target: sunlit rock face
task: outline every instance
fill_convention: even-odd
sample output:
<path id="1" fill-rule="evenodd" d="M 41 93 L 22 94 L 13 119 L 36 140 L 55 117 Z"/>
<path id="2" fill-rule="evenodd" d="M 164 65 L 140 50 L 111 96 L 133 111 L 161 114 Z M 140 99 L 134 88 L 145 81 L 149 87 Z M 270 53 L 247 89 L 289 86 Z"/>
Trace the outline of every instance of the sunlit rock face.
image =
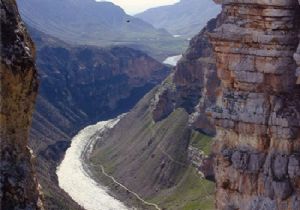
<path id="1" fill-rule="evenodd" d="M 300 209 L 300 99 L 299 78 L 299 60 L 299 32 L 300 10 L 297 0 L 217 0 L 223 5 L 222 14 L 222 25 L 209 35 L 217 61 L 218 76 L 221 80 L 222 90 L 215 106 L 208 108 L 207 113 L 217 127 L 217 132 L 214 150 L 216 154 L 215 171 L 217 185 L 216 196 L 216 208 L 220 210 L 238 209 L 243 210 L 295 210 Z"/>
<path id="2" fill-rule="evenodd" d="M 0 188 L 1 209 L 42 209 L 38 187 L 32 164 L 32 157 L 28 146 L 28 135 L 34 101 L 37 93 L 37 76 L 34 64 L 34 47 L 19 16 L 15 1 L 13 0 L 1 0 L 0 4 L 1 12 L 1 56 L 0 81 L 1 87 L 0 91 L 1 95 L 1 108 L 0 123 L 1 127 L 0 138 L 0 149 L 1 153 L 0 164 Z"/>

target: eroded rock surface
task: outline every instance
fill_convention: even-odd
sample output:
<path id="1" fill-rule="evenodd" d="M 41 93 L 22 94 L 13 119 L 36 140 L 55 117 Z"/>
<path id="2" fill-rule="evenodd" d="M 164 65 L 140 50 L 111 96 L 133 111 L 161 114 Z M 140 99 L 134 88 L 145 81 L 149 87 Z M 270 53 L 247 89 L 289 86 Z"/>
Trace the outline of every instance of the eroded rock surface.
<path id="1" fill-rule="evenodd" d="M 179 61 L 174 70 L 174 74 L 170 76 L 168 83 L 172 84 L 167 88 L 158 92 L 157 95 L 158 100 L 153 113 L 153 117 L 156 122 L 167 117 L 175 108 L 182 107 L 190 114 L 190 124 L 194 129 L 199 130 L 207 134 L 212 135 L 215 133 L 214 125 L 211 124 L 204 112 L 205 108 L 215 103 L 216 97 L 220 83 L 220 80 L 217 78 L 215 60 L 213 54 L 212 47 L 208 39 L 207 33 L 213 31 L 219 24 L 220 17 L 218 17 L 209 21 L 206 27 L 197 35 L 191 40 L 189 47 L 183 55 L 183 58 Z"/>
<path id="2" fill-rule="evenodd" d="M 28 144 L 28 138 L 29 128 L 31 121 L 33 106 L 37 92 L 37 76 L 34 61 L 34 47 L 19 16 L 16 4 L 14 0 L 1 0 L 0 4 L 1 14 L 1 66 L 0 70 L 1 80 L 1 110 L 0 121 L 1 127 L 0 138 L 1 142 L 0 175 L 1 180 L 0 184 L 0 188 L 1 209 L 42 209 L 42 205 L 38 188 L 38 184 L 35 175 L 32 164 L 32 156 Z"/>
<path id="3" fill-rule="evenodd" d="M 300 138 L 300 96 L 299 81 L 299 52 L 297 48 L 299 41 L 298 35 L 299 31 L 300 12 L 298 1 L 294 0 L 257 1 L 249 0 L 222 0 L 216 1 L 223 4 L 222 17 L 222 25 L 209 35 L 213 45 L 217 63 L 218 76 L 221 80 L 222 90 L 215 105 L 207 110 L 207 114 L 212 118 L 217 128 L 217 132 L 214 150 L 217 155 L 215 162 L 215 172 L 217 185 L 216 198 L 216 207 L 220 210 L 230 209 L 249 210 L 294 210 L 299 209 L 300 194 L 299 190 L 300 182 L 299 170 Z"/>

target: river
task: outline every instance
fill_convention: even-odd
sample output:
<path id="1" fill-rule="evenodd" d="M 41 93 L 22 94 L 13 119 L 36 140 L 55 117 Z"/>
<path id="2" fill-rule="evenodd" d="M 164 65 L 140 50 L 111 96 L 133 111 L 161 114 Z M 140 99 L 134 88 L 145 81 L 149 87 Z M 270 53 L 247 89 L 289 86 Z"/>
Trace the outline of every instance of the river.
<path id="1" fill-rule="evenodd" d="M 89 154 L 93 148 L 93 147 L 96 142 L 100 137 L 96 137 L 95 134 L 98 136 L 107 129 L 114 127 L 119 121 L 120 117 L 112 120 L 100 122 L 94 125 L 89 126 L 80 131 L 72 140 L 71 146 L 66 152 L 65 157 L 62 162 L 57 169 L 57 174 L 60 187 L 66 191 L 76 202 L 87 210 L 128 210 L 128 208 L 120 201 L 109 195 L 107 188 L 98 184 L 91 176 L 89 172 L 88 167 L 83 160 L 85 155 Z"/>
<path id="2" fill-rule="evenodd" d="M 182 55 L 174 55 L 176 56 L 171 56 L 167 58 L 162 62 L 165 64 L 167 64 L 172 66 L 176 66 L 177 62 L 182 58 Z"/>

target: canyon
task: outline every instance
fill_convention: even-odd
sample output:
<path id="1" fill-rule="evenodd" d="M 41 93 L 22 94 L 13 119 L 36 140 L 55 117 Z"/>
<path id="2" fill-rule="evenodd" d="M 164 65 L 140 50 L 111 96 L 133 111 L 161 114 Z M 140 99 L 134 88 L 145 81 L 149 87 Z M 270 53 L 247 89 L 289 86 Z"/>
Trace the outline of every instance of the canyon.
<path id="1" fill-rule="evenodd" d="M 215 132 L 214 127 L 208 120 L 204 112 L 200 111 L 214 103 L 220 82 L 217 78 L 215 61 L 213 55 L 212 47 L 209 43 L 207 33 L 213 31 L 219 24 L 218 19 L 212 19 L 202 31 L 191 40 L 189 48 L 183 55 L 168 78 L 142 98 L 138 103 L 127 115 L 122 118 L 118 124 L 97 142 L 91 156 L 87 161 L 94 176 L 98 178 L 99 182 L 110 187 L 120 200 L 131 206 L 137 204 L 132 202 L 125 193 L 120 190 L 116 190 L 114 185 L 110 186 L 108 182 L 102 178 L 102 168 L 120 183 L 139 195 L 148 202 L 156 203 L 162 209 L 194 209 L 200 206 L 205 210 L 214 210 L 213 193 L 214 183 L 206 179 L 214 180 L 214 176 L 212 171 L 210 154 L 211 140 Z M 149 209 L 144 207 L 140 209 Z"/>
<path id="2" fill-rule="evenodd" d="M 102 48 L 91 46 L 77 46 L 71 45 L 29 26 L 28 29 L 36 45 L 37 56 L 36 63 L 39 74 L 40 86 L 35 107 L 33 118 L 29 144 L 37 158 L 37 175 L 44 190 L 45 204 L 48 209 L 82 209 L 64 192 L 59 188 L 56 174 L 55 174 L 57 166 L 64 156 L 65 152 L 70 145 L 73 137 L 83 128 L 88 125 L 93 124 L 101 120 L 107 120 L 129 110 L 150 90 L 164 79 L 169 74 L 170 69 L 152 58 L 143 52 L 126 47 L 112 47 Z"/>
<path id="3" fill-rule="evenodd" d="M 149 120 L 149 126 L 164 127 L 167 120 L 173 118 L 179 107 L 184 108 L 188 118 L 189 129 L 197 130 L 215 136 L 212 148 L 212 157 L 214 161 L 214 167 L 213 178 L 216 182 L 216 193 L 215 201 L 216 209 L 225 210 L 264 210 L 283 209 L 294 210 L 299 209 L 299 170 L 300 102 L 299 93 L 299 5 L 297 1 L 232 1 L 228 0 L 215 2 L 222 3 L 222 12 L 216 20 L 210 21 L 204 32 L 191 40 L 190 47 L 176 66 L 173 74 L 153 93 L 149 112 L 153 114 L 151 119 L 148 115 L 139 114 L 147 118 L 139 121 Z M 177 182 L 164 182 L 164 177 L 170 177 L 172 167 L 176 167 L 177 163 L 186 161 L 187 150 L 177 151 L 177 156 L 172 155 L 172 148 L 182 144 L 178 149 L 187 148 L 191 141 L 191 136 L 182 137 L 175 131 L 180 142 L 166 143 L 167 147 L 162 147 L 165 154 L 161 154 L 159 143 L 164 144 L 164 138 L 159 141 L 151 138 L 151 132 L 127 127 L 122 120 L 109 137 L 113 143 L 100 143 L 95 153 L 94 162 L 98 163 L 102 160 L 111 171 L 114 176 L 146 197 L 151 197 L 151 193 L 143 191 L 148 186 L 158 185 L 156 189 L 171 189 Z M 130 156 L 126 157 L 131 148 L 122 148 L 115 147 L 121 139 L 118 133 L 125 127 L 128 132 L 137 131 L 136 135 L 149 136 L 149 142 L 157 142 L 158 145 L 142 149 L 138 156 L 131 152 Z M 144 171 L 159 171 L 147 161 L 133 158 L 148 154 L 156 155 L 160 153 L 162 171 L 155 176 L 158 180 L 143 184 L 142 190 L 131 180 L 126 178 L 131 174 L 135 179 L 148 180 L 153 179 L 129 164 L 136 161 L 140 161 Z M 178 153 L 182 155 L 180 161 L 163 160 L 163 156 L 179 157 Z M 101 155 L 102 147 L 108 151 L 118 150 L 118 154 L 105 154 Z M 132 113 L 128 113 L 128 118 L 123 120 L 139 119 Z M 199 166 L 206 173 L 211 170 L 206 166 Z M 123 149 L 125 158 L 118 160 L 118 155 L 123 153 Z M 182 116 L 172 121 L 174 126 Z M 211 164 L 212 159 L 198 162 L 207 162 Z M 123 162 L 128 167 L 122 168 Z M 163 206 L 168 204 L 161 202 Z M 182 168 L 177 170 L 186 170 Z"/>
<path id="4" fill-rule="evenodd" d="M 83 180 L 96 192 L 105 185 L 104 194 L 114 195 L 119 201 L 114 200 L 109 204 L 126 208 L 120 201 L 130 208 L 180 210 L 184 209 L 225 210 L 300 210 L 300 1 L 293 0 L 213 0 L 222 6 L 222 12 L 210 21 L 190 42 L 189 46 L 172 70 L 153 59 L 141 51 L 122 46 L 114 46 L 105 48 L 72 45 L 36 29 L 28 24 L 30 34 L 37 47 L 36 51 L 20 17 L 14 0 L 1 0 L 1 49 L 1 207 L 5 209 L 83 209 L 87 199 L 94 199 L 86 194 L 77 201 L 82 189 L 77 193 L 71 192 L 76 179 L 73 165 L 78 166 Z M 124 112 L 129 112 L 109 129 L 103 129 L 103 125 L 114 121 L 102 121 L 115 117 Z M 34 65 L 35 53 L 40 82 L 38 94 L 37 70 Z M 28 142 L 29 128 L 33 114 L 33 123 Z M 37 96 L 35 113 L 32 107 Z M 70 180 L 62 173 L 70 173 Z M 92 210 L 97 204 L 90 202 Z M 57 165 L 63 160 L 55 175 Z M 93 126 L 83 127 L 101 121 Z"/>
<path id="5" fill-rule="evenodd" d="M 5 43 L 0 49 L 6 49 L 7 57 L 1 57 L 1 98 L 5 99 L 1 103 L 1 160 L 1 193 L 2 206 L 9 209 L 20 205 L 12 199 L 19 199 L 26 203 L 33 202 L 29 208 L 36 209 L 34 202 L 40 203 L 39 193 L 43 193 L 42 198 L 45 209 L 84 209 L 71 199 L 69 195 L 59 188 L 57 177 L 55 173 L 57 165 L 63 158 L 72 138 L 81 128 L 107 118 L 116 116 L 120 113 L 128 111 L 145 93 L 158 84 L 168 75 L 169 69 L 141 51 L 125 47 L 111 47 L 105 48 L 71 45 L 27 25 L 30 34 L 36 46 L 35 48 L 21 21 L 17 8 L 14 1 L 1 1 L 1 8 L 7 8 L 9 15 L 3 12 L 2 26 L 10 30 L 3 32 L 1 43 Z M 18 183 L 27 191 L 18 191 L 23 195 L 18 198 L 13 198 Z M 16 24 L 20 29 L 16 30 L 7 24 Z M 14 151 L 16 145 L 16 150 L 13 157 L 9 157 L 10 151 Z M 32 114 L 33 114 L 32 127 L 29 132 Z M 37 91 L 37 79 L 39 79 L 39 91 Z M 35 111 L 32 103 L 36 100 Z M 35 172 L 31 165 L 31 161 L 35 166 Z M 43 188 L 38 193 L 35 188 Z M 14 37 L 16 32 L 16 41 L 9 37 Z M 41 186 L 36 183 L 37 178 Z M 2 175 L 7 173 L 8 183 L 6 176 Z M 13 176 L 19 180 L 14 181 Z M 14 59 L 15 64 L 9 59 Z M 30 133 L 30 139 L 26 138 Z M 19 74 L 15 69 L 20 70 Z M 34 58 L 36 53 L 36 62 Z"/>

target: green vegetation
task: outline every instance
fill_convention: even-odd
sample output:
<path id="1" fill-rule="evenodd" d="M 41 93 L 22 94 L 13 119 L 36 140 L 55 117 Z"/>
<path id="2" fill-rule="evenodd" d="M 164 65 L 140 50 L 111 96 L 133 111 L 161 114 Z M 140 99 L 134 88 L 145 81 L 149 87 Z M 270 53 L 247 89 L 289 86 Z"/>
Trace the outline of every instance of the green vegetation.
<path id="1" fill-rule="evenodd" d="M 185 173 L 180 183 L 170 190 L 163 191 L 150 200 L 156 203 L 163 209 L 174 210 L 214 210 L 214 204 L 213 202 L 214 198 L 214 183 L 204 179 L 200 178 L 195 168 L 190 166 Z"/>
<path id="2" fill-rule="evenodd" d="M 157 165 L 160 160 L 159 156 L 166 156 L 162 154 L 162 150 L 172 156 L 176 161 L 180 162 L 185 160 L 184 153 L 182 152 L 176 152 L 180 141 L 188 137 L 189 131 L 186 127 L 188 118 L 187 117 L 187 113 L 182 109 L 177 109 L 171 113 L 169 117 L 157 123 L 153 122 L 150 108 L 144 111 L 142 108 L 134 118 L 135 122 L 122 122 L 113 130 L 112 135 L 109 135 L 109 141 L 103 145 L 98 146 L 94 152 L 91 160 L 94 165 L 103 165 L 105 169 L 109 174 L 113 174 L 119 170 L 123 170 L 123 167 L 133 161 L 138 161 L 141 163 L 147 162 L 147 164 L 142 164 L 138 172 L 140 176 L 147 177 L 149 172 L 151 175 L 150 167 L 153 170 L 158 167 Z M 125 164 L 123 158 L 128 156 L 132 159 Z M 150 158 L 154 150 L 158 152 L 155 158 Z M 151 145 L 144 147 L 151 141 L 152 141 Z M 145 150 L 142 154 L 138 151 L 142 151 Z M 130 124 L 130 128 L 126 127 Z M 127 133 L 123 133 L 125 129 Z M 150 104 L 146 104 L 147 107 Z M 119 142 L 113 142 L 114 140 Z"/>
<path id="3" fill-rule="evenodd" d="M 206 135 L 197 131 L 193 131 L 191 137 L 191 145 L 196 148 L 204 152 L 205 155 L 209 155 L 211 151 L 212 143 L 212 137 Z"/>
<path id="4" fill-rule="evenodd" d="M 152 118 L 152 101 L 155 95 L 160 88 L 158 87 L 145 96 L 132 111 L 127 114 L 114 129 L 107 133 L 104 140 L 98 143 L 90 159 L 93 165 L 92 172 L 96 179 L 105 185 L 122 201 L 130 206 L 137 206 L 142 205 L 131 194 L 111 184 L 107 179 L 103 178 L 100 166 L 104 167 L 106 172 L 128 188 L 138 194 L 148 202 L 157 204 L 161 209 L 170 210 L 214 210 L 214 183 L 204 179 L 199 175 L 197 170 L 189 164 L 187 157 L 187 150 L 189 143 L 203 151 L 207 154 L 210 152 L 211 138 L 197 131 L 191 131 L 188 126 L 188 115 L 184 109 L 175 109 L 169 116 L 163 120 L 155 123 Z M 164 81 L 163 86 L 173 86 L 170 77 Z M 140 208 L 144 210 L 149 208 Z"/>

